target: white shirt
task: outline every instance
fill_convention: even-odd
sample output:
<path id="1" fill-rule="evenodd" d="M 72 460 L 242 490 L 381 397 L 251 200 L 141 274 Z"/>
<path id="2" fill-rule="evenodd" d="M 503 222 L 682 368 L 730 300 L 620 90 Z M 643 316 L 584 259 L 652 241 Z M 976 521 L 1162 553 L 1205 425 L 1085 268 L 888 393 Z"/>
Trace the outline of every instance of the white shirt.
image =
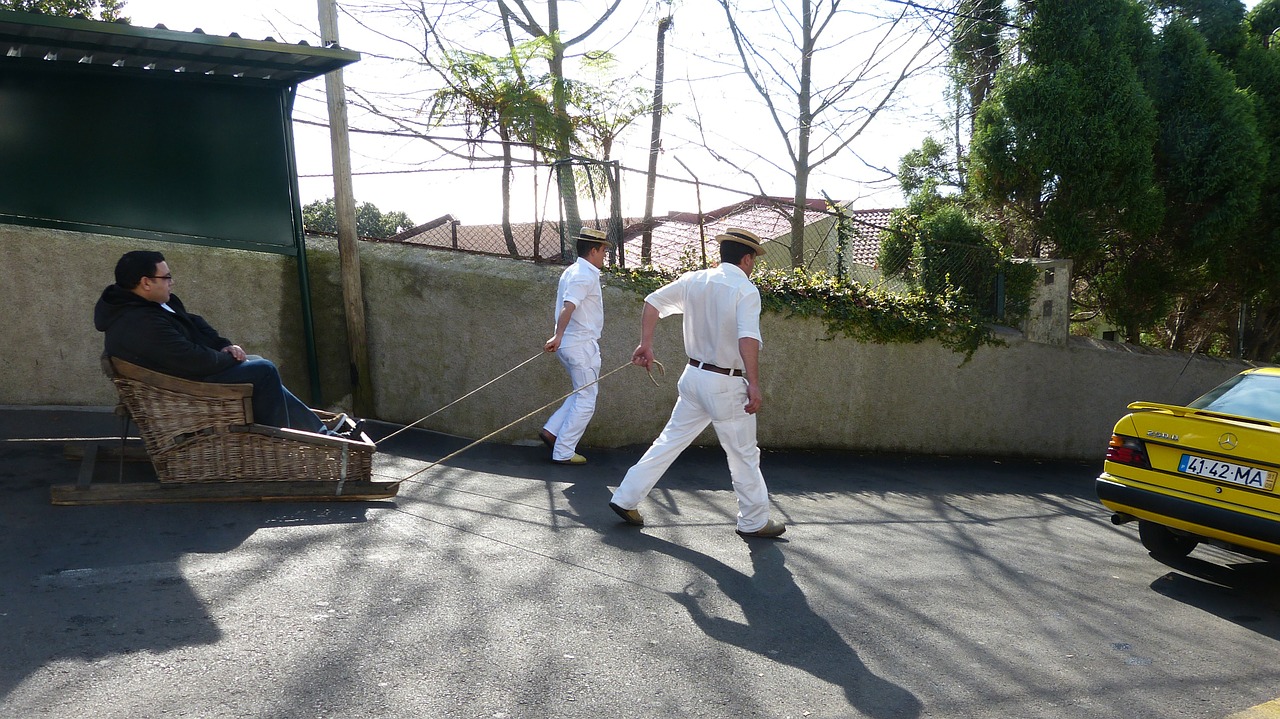
<path id="1" fill-rule="evenodd" d="M 553 331 L 566 302 L 572 302 L 575 306 L 561 343 L 562 348 L 589 341 L 598 341 L 603 328 L 604 316 L 600 278 L 600 270 L 580 256 L 573 265 L 566 268 L 560 277 L 553 317 Z"/>
<path id="2" fill-rule="evenodd" d="M 660 317 L 683 313 L 683 332 L 686 351 L 690 358 L 728 369 L 744 369 L 738 343 L 740 338 L 752 338 L 762 343 L 759 325 L 761 307 L 759 292 L 742 269 L 733 264 L 723 264 L 714 268 L 686 273 L 673 282 L 649 294 L 644 301 L 657 309 Z"/>

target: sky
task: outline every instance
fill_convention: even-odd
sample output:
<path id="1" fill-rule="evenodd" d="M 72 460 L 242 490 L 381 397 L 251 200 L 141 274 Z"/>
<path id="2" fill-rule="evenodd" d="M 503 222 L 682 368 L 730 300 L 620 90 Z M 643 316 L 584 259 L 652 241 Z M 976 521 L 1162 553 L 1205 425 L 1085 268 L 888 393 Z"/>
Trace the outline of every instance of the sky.
<path id="1" fill-rule="evenodd" d="M 667 36 L 666 103 L 675 107 L 663 121 L 663 150 L 657 171 L 662 175 L 697 179 L 703 184 L 661 182 L 655 198 L 655 214 L 715 209 L 760 193 L 789 197 L 795 190 L 791 180 L 759 157 L 786 158 L 781 141 L 741 70 L 724 69 L 708 59 L 714 49 L 731 49 L 722 11 L 714 0 L 675 0 L 675 27 Z M 498 221 L 500 214 L 498 171 L 461 171 L 470 164 L 462 158 L 440 158 L 420 141 L 355 133 L 350 136 L 354 192 L 357 202 L 371 202 L 384 211 L 402 211 L 419 224 L 449 213 L 467 225 Z M 903 202 L 895 183 L 886 181 L 884 169 L 895 170 L 901 157 L 931 135 L 941 138 L 945 83 L 936 73 L 907 81 L 890 110 L 879 115 L 851 146 L 855 154 L 813 178 L 808 193 L 812 199 L 825 194 L 863 209 L 898 207 Z M 317 0 L 127 0 L 124 12 L 135 25 L 225 35 L 235 32 L 244 38 L 316 43 L 319 28 Z M 304 203 L 333 196 L 332 159 L 328 129 L 310 123 L 327 124 L 323 78 L 302 83 L 294 113 L 301 193 Z M 343 71 L 347 87 L 392 93 L 422 84 L 422 76 L 379 57 L 405 50 L 363 28 L 351 16 L 339 15 L 339 36 L 342 46 L 362 53 L 363 59 Z M 639 85 L 652 86 L 655 29 L 651 3 L 626 1 L 593 42 L 617 55 L 623 70 L 634 70 Z M 625 133 L 612 154 L 625 166 L 641 172 L 623 172 L 623 214 L 642 216 L 651 121 L 646 116 Z M 519 221 L 557 213 L 547 202 L 544 176 L 535 201 L 529 171 L 518 175 L 512 218 Z M 853 35 L 839 52 L 855 59 L 877 37 Z M 387 125 L 353 110 L 349 121 L 352 129 L 390 129 Z M 585 203 L 583 217 L 606 215 L 608 206 Z M 586 5 L 563 2 L 563 16 Z M 459 135 L 459 131 L 440 128 L 441 135 Z"/>
<path id="2" fill-rule="evenodd" d="M 667 102 L 678 108 L 664 120 L 664 151 L 658 166 L 659 174 L 698 179 L 704 184 L 660 183 L 654 212 L 710 210 L 761 193 L 790 197 L 794 190 L 789 179 L 738 149 L 733 165 L 711 157 L 701 145 L 712 144 L 728 155 L 725 138 L 766 155 L 784 156 L 778 136 L 761 113 L 742 111 L 758 101 L 740 77 L 697 83 L 689 78 L 725 73 L 722 69 L 707 69 L 700 58 L 707 47 L 726 44 L 723 18 L 714 0 L 685 0 L 677 6 L 675 29 L 668 35 Z M 499 172 L 454 172 L 468 163 L 457 159 L 439 160 L 422 171 L 420 142 L 355 134 L 351 136 L 354 193 L 357 202 L 371 202 L 384 211 L 402 210 L 419 224 L 448 213 L 468 224 L 498 221 Z M 128 0 L 123 11 L 138 27 L 166 26 L 169 30 L 188 31 L 198 28 L 215 36 L 236 32 L 244 38 L 315 43 L 319 28 L 317 0 Z M 332 164 L 328 130 L 305 123 L 327 123 L 323 78 L 302 84 L 294 115 L 303 203 L 333 196 Z M 918 144 L 934 127 L 920 120 L 933 98 L 924 107 L 881 116 L 855 147 L 860 157 L 879 167 L 896 168 L 900 156 Z M 374 56 L 388 53 L 387 41 L 362 29 L 351 17 L 339 16 L 340 44 L 365 56 L 343 72 L 349 88 L 409 81 Z M 602 40 L 625 62 L 640 68 L 638 84 L 652 86 L 654 32 L 648 4 L 626 2 L 613 19 L 621 34 L 636 39 L 633 47 L 615 37 Z M 866 171 L 852 158 L 837 177 L 814 179 L 809 195 L 820 198 L 822 191 L 865 208 L 895 207 L 902 201 L 895 185 L 882 183 L 875 189 L 859 180 L 884 174 Z M 647 167 L 650 123 L 647 116 L 633 126 L 613 155 L 626 166 L 643 172 Z M 625 216 L 643 214 L 644 174 L 623 172 Z M 514 220 L 525 220 L 533 214 L 556 214 L 542 189 L 540 208 L 529 199 L 513 209 Z M 351 127 L 368 129 L 377 124 L 352 112 Z M 701 131 L 680 118 L 696 112 L 704 118 Z M 608 214 L 606 205 L 593 209 L 587 202 L 582 214 Z M 527 187 L 516 195 L 533 198 Z"/>

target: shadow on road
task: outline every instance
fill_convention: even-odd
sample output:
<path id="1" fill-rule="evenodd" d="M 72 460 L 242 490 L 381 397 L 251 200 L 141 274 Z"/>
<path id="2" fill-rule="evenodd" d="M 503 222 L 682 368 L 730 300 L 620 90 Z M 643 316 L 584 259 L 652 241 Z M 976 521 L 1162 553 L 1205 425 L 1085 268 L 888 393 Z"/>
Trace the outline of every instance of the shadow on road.
<path id="1" fill-rule="evenodd" d="M 698 627 L 710 639 L 754 653 L 769 660 L 792 666 L 843 689 L 851 707 L 868 717 L 919 717 L 923 705 L 910 691 L 872 672 L 827 620 L 814 611 L 786 565 L 786 540 L 744 540 L 750 552 L 753 573 L 747 574 L 699 551 L 621 526 L 603 533 L 605 543 L 628 552 L 657 552 L 698 569 L 706 576 L 707 582 L 695 581 L 686 585 L 682 591 L 665 593 L 684 608 Z M 745 621 L 735 621 L 712 615 L 706 608 L 714 603 L 712 593 L 716 591 L 739 607 Z"/>
<path id="2" fill-rule="evenodd" d="M 363 522 L 369 504 L 183 504 L 58 507 L 50 505 L 49 484 L 75 480 L 78 465 L 63 458 L 60 443 L 0 443 L 0 609 L 0 699 L 34 679 L 25 692 L 43 697 L 43 706 L 59 707 L 58 663 L 68 660 L 90 665 L 109 657 L 144 652 L 161 656 L 173 649 L 214 644 L 223 637 L 216 618 L 209 614 L 210 600 L 200 597 L 188 579 L 189 564 L 196 555 L 230 553 L 261 528 Z M 288 560 L 260 552 L 236 567 L 241 581 L 249 585 L 275 562 Z M 148 464 L 127 466 L 129 473 L 155 477 Z M 156 680 L 163 683 L 166 669 L 157 661 Z"/>
<path id="3" fill-rule="evenodd" d="M 1158 593 L 1273 639 L 1280 639 L 1280 562 L 1250 561 L 1220 564 L 1192 557 L 1161 562 L 1179 571 L 1165 573 L 1150 584 L 1151 589 Z"/>

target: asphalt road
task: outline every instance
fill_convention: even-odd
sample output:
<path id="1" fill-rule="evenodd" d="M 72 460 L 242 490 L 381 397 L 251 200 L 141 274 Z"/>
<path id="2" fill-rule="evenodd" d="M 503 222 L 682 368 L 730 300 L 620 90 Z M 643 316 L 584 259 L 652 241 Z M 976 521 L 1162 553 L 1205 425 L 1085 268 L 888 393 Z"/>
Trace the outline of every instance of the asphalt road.
<path id="1" fill-rule="evenodd" d="M 92 436 L 112 427 L 100 414 L 0 410 L 0 713 L 0 718 L 263 717 L 488 717 L 492 718 L 711 717 L 1219 718 L 1280 696 L 1280 566 L 1202 547 L 1178 567 L 1159 564 L 1140 547 L 1134 526 L 1113 527 L 1091 491 L 1098 464 L 766 452 L 764 466 L 778 516 L 790 525 L 783 541 L 744 540 L 733 534 L 734 503 L 722 454 L 714 448 L 687 452 L 642 507 L 650 524 L 641 530 L 621 524 L 606 505 L 611 489 L 642 450 L 587 451 L 587 467 L 552 466 L 540 446 L 481 446 L 406 483 L 396 501 L 359 504 L 289 503 L 55 507 L 48 504 L 49 483 L 73 481 L 77 470 L 57 442 L 12 441 L 24 437 Z M 385 444 L 376 474 L 398 480 L 466 442 L 412 431 Z"/>

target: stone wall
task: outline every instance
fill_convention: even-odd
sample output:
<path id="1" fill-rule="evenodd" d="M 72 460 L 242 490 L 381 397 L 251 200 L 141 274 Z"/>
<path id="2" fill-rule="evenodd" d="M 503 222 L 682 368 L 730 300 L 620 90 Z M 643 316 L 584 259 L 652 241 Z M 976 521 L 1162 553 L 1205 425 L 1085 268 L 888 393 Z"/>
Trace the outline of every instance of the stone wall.
<path id="1" fill-rule="evenodd" d="M 827 337 L 820 322 L 768 313 L 762 318 L 764 403 L 759 419 L 759 440 L 764 447 L 1084 459 L 1100 461 L 1112 426 L 1132 400 L 1184 403 L 1246 366 L 1239 363 L 1074 337 L 1062 344 L 1031 342 L 1014 330 L 1001 331 L 1007 346 L 983 348 L 969 361 L 935 343 L 878 345 Z M 380 419 L 401 423 L 417 420 L 530 358 L 537 358 L 501 381 L 423 423 L 430 429 L 477 439 L 531 412 L 533 416 L 494 437 L 495 442 L 529 441 L 552 408 L 538 409 L 568 391 L 567 377 L 555 357 L 539 353 L 551 330 L 555 285 L 561 268 L 400 245 L 361 243 L 361 260 L 376 411 Z M 0 405 L 109 405 L 115 396 L 97 366 L 102 336 L 91 328 L 92 308 L 120 254 L 130 249 L 153 248 L 164 252 L 177 279 L 175 290 L 188 306 L 246 349 L 277 361 L 299 396 L 308 397 L 295 264 L 287 257 L 0 225 L 0 256 L 9 272 L 0 292 L 10 310 L 0 330 Z M 584 447 L 640 445 L 651 441 L 663 425 L 676 396 L 675 383 L 685 364 L 678 317 L 661 321 L 654 344 L 668 374 L 656 388 L 641 369 L 626 365 L 639 337 L 640 296 L 618 287 L 605 287 L 606 331 L 601 343 L 603 372 L 619 370 L 602 381 L 597 414 L 584 439 Z M 311 238 L 308 250 L 324 406 L 350 404 L 336 241 Z"/>

